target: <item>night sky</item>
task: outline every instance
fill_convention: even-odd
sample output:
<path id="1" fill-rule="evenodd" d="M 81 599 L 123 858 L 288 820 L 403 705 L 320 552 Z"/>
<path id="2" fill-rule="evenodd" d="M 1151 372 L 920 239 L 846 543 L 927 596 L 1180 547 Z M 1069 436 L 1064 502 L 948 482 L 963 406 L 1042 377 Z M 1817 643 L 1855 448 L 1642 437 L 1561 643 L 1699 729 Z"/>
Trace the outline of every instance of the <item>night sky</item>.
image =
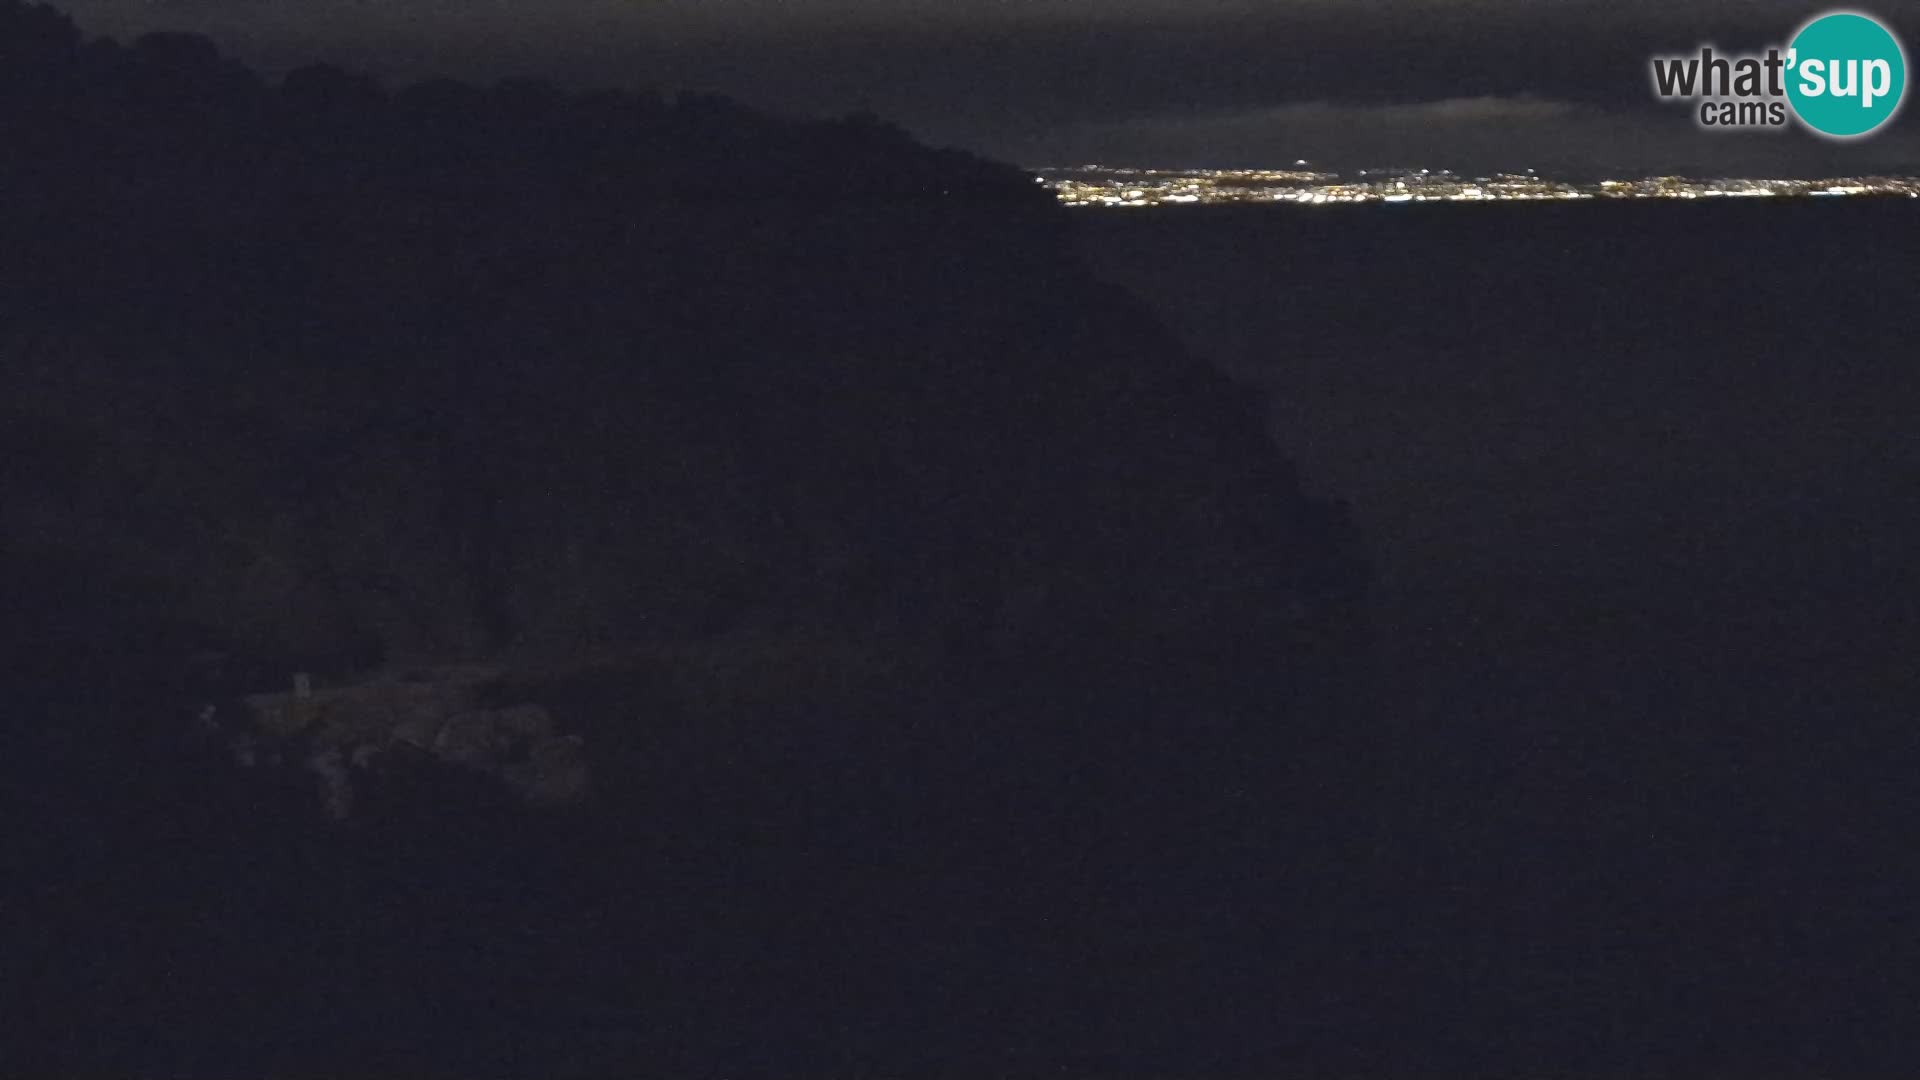
<path id="1" fill-rule="evenodd" d="M 1436 168 L 1655 171 L 1684 168 L 1746 174 L 1835 174 L 1920 165 L 1920 130 L 1908 111 L 1875 138 L 1833 145 L 1796 130 L 1730 135 L 1697 132 L 1684 107 L 1652 101 L 1645 67 L 1650 54 L 1688 52 L 1707 42 L 1731 50 L 1779 43 L 1824 7 L 1802 2 L 1663 2 L 1656 0 L 559 0 L 68 0 L 62 5 L 90 31 L 125 36 L 158 29 L 199 30 L 269 73 L 318 58 L 373 71 L 386 78 L 536 76 L 573 84 L 717 90 L 763 106 L 806 113 L 878 112 L 934 142 L 966 146 L 1031 166 L 1098 162 L 1179 166 L 1261 166 L 1305 158 L 1330 169 L 1407 165 Z M 1861 8 L 1889 22 L 1906 42 L 1920 41 L 1920 0 L 1883 0 Z"/>

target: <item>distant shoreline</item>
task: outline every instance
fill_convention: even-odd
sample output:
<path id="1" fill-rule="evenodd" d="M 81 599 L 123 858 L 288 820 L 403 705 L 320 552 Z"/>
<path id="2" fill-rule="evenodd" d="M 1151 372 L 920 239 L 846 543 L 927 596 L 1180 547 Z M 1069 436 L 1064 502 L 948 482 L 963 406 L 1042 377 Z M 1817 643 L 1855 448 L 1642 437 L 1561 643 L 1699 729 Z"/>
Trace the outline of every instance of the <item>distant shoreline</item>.
<path id="1" fill-rule="evenodd" d="M 1289 170 L 1205 170 L 1131 169 L 1092 166 L 1076 168 L 1035 170 L 1036 180 L 1047 186 L 1064 206 L 1131 210 L 1151 206 L 1290 205 L 1399 205 L 1413 203 L 1536 203 L 1887 198 L 1920 199 L 1920 176 L 1881 176 L 1799 179 L 1658 177 L 1572 181 L 1533 174 L 1500 173 L 1475 177 L 1428 170 L 1368 170 L 1352 175 Z"/>

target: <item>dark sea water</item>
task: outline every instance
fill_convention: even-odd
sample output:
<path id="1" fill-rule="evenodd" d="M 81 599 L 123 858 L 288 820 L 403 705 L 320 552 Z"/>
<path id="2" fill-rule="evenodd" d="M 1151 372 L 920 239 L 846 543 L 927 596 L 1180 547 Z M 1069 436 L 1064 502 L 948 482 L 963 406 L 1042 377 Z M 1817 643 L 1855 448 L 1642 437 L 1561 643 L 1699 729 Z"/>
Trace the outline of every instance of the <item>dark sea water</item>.
<path id="1" fill-rule="evenodd" d="M 1779 1065 L 1886 1057 L 1904 1046 L 1914 1009 L 1911 892 L 1920 863 L 1920 307 L 1920 204 L 1905 200 L 1714 204 L 1178 209 L 1082 215 L 1083 249 L 1108 278 L 1140 292 L 1194 349 L 1270 395 L 1274 434 L 1313 486 L 1349 499 L 1374 549 L 1383 676 L 1376 693 L 1395 888 L 1411 914 L 1409 1011 L 1472 1057 L 1491 1044 L 1565 1065 L 1569 1048 L 1591 1043 L 1597 1063 L 1657 1044 L 1725 1063 L 1736 1050 Z"/>

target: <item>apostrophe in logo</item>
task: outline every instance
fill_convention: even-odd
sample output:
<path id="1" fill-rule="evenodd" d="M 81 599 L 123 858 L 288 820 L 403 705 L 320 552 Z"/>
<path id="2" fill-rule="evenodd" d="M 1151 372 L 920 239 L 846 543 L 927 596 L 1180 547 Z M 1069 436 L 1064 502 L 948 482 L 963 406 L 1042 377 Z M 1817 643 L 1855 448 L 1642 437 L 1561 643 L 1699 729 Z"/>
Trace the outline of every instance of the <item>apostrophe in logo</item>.
<path id="1" fill-rule="evenodd" d="M 1849 139 L 1872 133 L 1893 118 L 1904 100 L 1906 65 L 1904 51 L 1895 36 L 1875 18 L 1854 12 L 1834 12 L 1816 18 L 1804 26 L 1789 44 L 1787 95 L 1795 113 L 1812 131 L 1832 138 Z"/>
<path id="2" fill-rule="evenodd" d="M 1706 44 L 1694 55 L 1654 56 L 1650 66 L 1655 96 L 1691 104 L 1697 125 L 1706 130 L 1785 128 L 1795 116 L 1812 133 L 1834 139 L 1854 139 L 1879 130 L 1899 112 L 1906 91 L 1906 60 L 1902 45 L 1886 25 L 1869 15 L 1843 10 L 1822 14 L 1803 25 L 1787 47 L 1773 46 L 1756 53 L 1728 54 Z"/>

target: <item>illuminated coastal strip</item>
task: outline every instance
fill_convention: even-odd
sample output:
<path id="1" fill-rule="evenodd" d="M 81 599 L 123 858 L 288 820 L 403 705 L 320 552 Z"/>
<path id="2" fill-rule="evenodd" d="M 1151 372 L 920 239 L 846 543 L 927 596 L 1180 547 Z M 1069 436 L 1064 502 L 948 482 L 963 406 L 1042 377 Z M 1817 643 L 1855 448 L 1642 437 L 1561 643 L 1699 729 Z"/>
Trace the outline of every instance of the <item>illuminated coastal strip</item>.
<path id="1" fill-rule="evenodd" d="M 1365 170 L 1351 177 L 1305 170 L 1197 170 L 1127 169 L 1087 166 L 1075 168 L 1038 170 L 1037 176 L 1065 205 L 1122 208 L 1173 205 L 1292 203 L 1307 205 L 1428 202 L 1571 201 L 1598 199 L 1660 199 L 1900 196 L 1920 199 L 1920 177 L 1889 176 L 1800 179 L 1693 178 L 1670 176 L 1578 183 L 1525 174 L 1506 173 L 1469 178 L 1441 170 Z"/>

